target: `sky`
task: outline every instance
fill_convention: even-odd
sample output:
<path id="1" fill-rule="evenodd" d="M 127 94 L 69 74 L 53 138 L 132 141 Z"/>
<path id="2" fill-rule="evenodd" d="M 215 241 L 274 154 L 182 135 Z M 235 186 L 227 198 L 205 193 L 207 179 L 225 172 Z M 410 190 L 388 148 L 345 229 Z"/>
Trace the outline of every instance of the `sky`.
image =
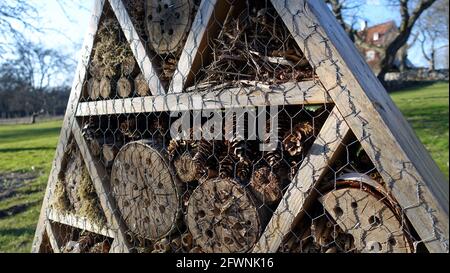
<path id="1" fill-rule="evenodd" d="M 41 42 L 52 48 L 62 49 L 76 60 L 80 52 L 81 47 L 88 25 L 93 5 L 95 0 L 28 0 L 38 8 L 41 17 L 40 26 L 45 30 L 41 33 L 29 33 L 28 36 L 36 42 Z M 383 5 L 382 0 L 368 0 L 366 5 L 357 14 L 362 18 L 366 18 L 370 26 L 390 20 L 395 20 L 399 23 L 399 16 L 397 11 L 391 7 L 387 7 Z M 424 66 L 426 63 L 422 55 L 420 48 L 416 45 L 410 52 L 409 56 L 412 62 L 418 66 Z"/>

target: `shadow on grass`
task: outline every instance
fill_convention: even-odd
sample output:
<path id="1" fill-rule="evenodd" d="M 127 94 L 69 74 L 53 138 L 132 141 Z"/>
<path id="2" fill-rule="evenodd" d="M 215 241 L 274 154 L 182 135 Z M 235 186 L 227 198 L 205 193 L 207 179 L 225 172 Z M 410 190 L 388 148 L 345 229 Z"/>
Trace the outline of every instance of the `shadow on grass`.
<path id="1" fill-rule="evenodd" d="M 30 207 L 37 205 L 40 202 L 33 202 L 29 203 L 23 204 L 13 206 L 3 210 L 0 210 L 0 219 L 3 219 L 8 217 L 15 216 L 19 214 L 24 212 Z"/>
<path id="2" fill-rule="evenodd" d="M 60 132 L 61 128 L 58 126 L 54 126 L 56 127 L 46 128 L 33 128 L 25 129 L 11 130 L 7 132 L 2 132 L 0 135 L 0 140 L 4 140 L 8 139 L 17 138 L 19 135 L 21 139 L 22 138 L 34 136 L 51 135 L 56 135 Z"/>
<path id="3" fill-rule="evenodd" d="M 24 235 L 33 236 L 35 232 L 35 229 L 33 228 L 3 228 L 1 229 L 0 230 L 0 237 L 3 236 L 11 236 L 16 237 Z"/>
<path id="4" fill-rule="evenodd" d="M 28 148 L 0 148 L 0 153 L 12 153 L 17 152 L 34 151 L 38 151 L 53 150 L 56 148 L 54 147 L 32 147 Z"/>

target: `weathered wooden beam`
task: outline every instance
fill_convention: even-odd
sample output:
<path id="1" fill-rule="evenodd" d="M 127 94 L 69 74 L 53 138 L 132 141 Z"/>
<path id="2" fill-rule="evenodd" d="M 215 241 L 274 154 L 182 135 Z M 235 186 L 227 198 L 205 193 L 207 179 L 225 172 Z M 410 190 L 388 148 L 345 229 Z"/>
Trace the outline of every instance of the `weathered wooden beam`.
<path id="1" fill-rule="evenodd" d="M 272 0 L 273 4 L 310 62 L 330 96 L 382 176 L 393 195 L 401 206 L 423 242 L 431 252 L 448 252 L 449 246 L 448 212 L 449 208 L 449 184 L 396 106 L 355 47 L 324 2 L 315 0 L 288 0 L 282 1 Z"/>
<path id="2" fill-rule="evenodd" d="M 155 69 L 146 49 L 143 42 L 139 36 L 136 30 L 122 1 L 123 0 L 108 0 L 114 12 L 129 43 L 132 51 L 145 79 L 149 83 L 150 92 L 154 95 L 162 95 L 166 94 L 166 92 L 160 81 L 159 76 Z"/>
<path id="3" fill-rule="evenodd" d="M 103 0 L 96 0 L 94 6 L 89 28 L 84 41 L 82 54 L 78 64 L 72 89 L 63 123 L 59 142 L 57 146 L 56 154 L 54 159 L 47 186 L 38 222 L 34 240 L 32 246 L 32 252 L 39 252 L 45 230 L 46 221 L 48 221 L 47 208 L 49 204 L 49 199 L 52 193 L 59 174 L 61 170 L 61 164 L 64 154 L 65 148 L 69 141 L 72 134 L 71 128 L 75 120 L 75 115 L 81 93 L 87 72 L 95 37 L 97 32 L 103 9 L 105 1 Z"/>
<path id="4" fill-rule="evenodd" d="M 59 239 L 60 234 L 58 234 L 56 230 L 54 230 L 51 222 L 47 220 L 46 225 L 46 229 L 47 235 L 49 239 L 51 247 L 53 251 L 53 253 L 61 253 L 61 242 L 60 237 Z"/>
<path id="5" fill-rule="evenodd" d="M 224 0 L 202 0 L 198 11 L 192 25 L 191 30 L 179 61 L 169 88 L 169 93 L 181 93 L 187 85 L 192 81 L 195 74 L 203 64 L 202 60 L 207 58 L 206 52 L 208 49 L 208 41 L 215 37 L 220 30 L 230 7 L 230 1 Z"/>
<path id="6" fill-rule="evenodd" d="M 77 113 L 79 117 L 86 116 L 139 113 L 150 112 L 175 111 L 200 110 L 218 110 L 226 108 L 247 107 L 252 107 L 270 105 L 289 105 L 312 104 L 323 104 L 332 102 L 323 88 L 318 84 L 312 81 L 307 82 L 289 83 L 281 85 L 272 89 L 264 87 L 243 87 L 226 89 L 214 91 L 192 92 L 188 93 L 170 94 L 166 96 L 154 96 L 147 97 L 80 103 Z"/>
<path id="7" fill-rule="evenodd" d="M 88 147 L 88 145 L 82 134 L 81 127 L 76 121 L 73 127 L 73 134 L 81 153 L 98 197 L 102 208 L 108 223 L 108 227 L 116 233 L 114 237 L 120 243 L 125 246 L 124 249 L 128 249 L 127 253 L 130 251 L 131 247 L 126 239 L 126 234 L 127 228 L 120 217 L 115 201 L 111 194 L 110 179 L 109 175 L 100 160 L 93 157 Z"/>
<path id="8" fill-rule="evenodd" d="M 49 219 L 50 220 L 57 223 L 73 227 L 93 233 L 102 235 L 106 237 L 112 238 L 116 237 L 115 236 L 114 232 L 106 226 L 100 226 L 94 223 L 87 218 L 81 217 L 68 213 L 63 214 L 55 211 L 55 210 L 50 209 L 48 213 Z"/>
<path id="9" fill-rule="evenodd" d="M 284 238 L 292 229 L 296 219 L 304 209 L 312 195 L 311 194 L 326 173 L 330 170 L 329 166 L 337 157 L 345 146 L 342 144 L 350 134 L 350 130 L 344 119 L 336 108 L 334 108 L 321 130 L 309 153 L 303 162 L 296 176 L 290 185 L 282 200 L 265 230 L 258 243 L 254 248 L 253 252 L 258 253 L 272 253 L 277 251 Z"/>

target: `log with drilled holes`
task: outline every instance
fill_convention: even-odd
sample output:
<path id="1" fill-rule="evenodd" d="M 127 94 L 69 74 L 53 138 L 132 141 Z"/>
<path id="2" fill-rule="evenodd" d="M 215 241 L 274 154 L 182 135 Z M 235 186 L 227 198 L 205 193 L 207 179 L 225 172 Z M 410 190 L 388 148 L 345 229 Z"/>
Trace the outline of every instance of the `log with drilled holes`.
<path id="1" fill-rule="evenodd" d="M 168 161 L 159 151 L 151 146 L 151 142 L 143 141 L 129 143 L 122 148 L 116 158 L 113 166 L 111 178 L 112 184 L 112 191 L 122 216 L 128 227 L 134 234 L 153 241 L 161 239 L 169 235 L 177 228 L 181 214 L 181 202 L 179 183 L 169 166 Z"/>
<path id="2" fill-rule="evenodd" d="M 176 51 L 187 34 L 191 24 L 194 5 L 192 0 L 151 0 L 146 2 L 146 26 L 150 44 L 156 53 L 163 54 L 170 53 Z"/>
<path id="3" fill-rule="evenodd" d="M 403 230 L 403 226 L 394 213 L 385 203 L 369 193 L 355 188 L 348 188 L 333 191 L 324 196 L 320 199 L 325 209 L 336 222 L 343 231 L 353 236 L 355 247 L 358 252 L 375 253 L 388 253 L 386 252 L 398 253 L 411 252 L 411 248 Z"/>
<path id="4" fill-rule="evenodd" d="M 208 253 L 241 253 L 249 251 L 257 241 L 268 219 L 266 210 L 260 210 L 255 198 L 240 184 L 230 179 L 223 179 L 219 178 L 205 181 L 196 189 L 190 198 L 188 207 L 187 218 L 187 223 L 195 244 L 199 246 L 204 251 Z"/>

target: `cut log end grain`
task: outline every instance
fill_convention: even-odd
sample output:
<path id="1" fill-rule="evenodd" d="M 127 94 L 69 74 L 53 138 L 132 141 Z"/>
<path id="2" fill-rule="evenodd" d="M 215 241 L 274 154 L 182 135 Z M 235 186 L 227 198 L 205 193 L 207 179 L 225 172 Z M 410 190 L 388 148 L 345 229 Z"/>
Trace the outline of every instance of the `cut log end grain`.
<path id="1" fill-rule="evenodd" d="M 144 97 L 149 95 L 150 93 L 149 85 L 148 84 L 143 74 L 141 73 L 136 77 L 134 82 L 135 86 L 136 93 L 140 96 Z"/>
<path id="2" fill-rule="evenodd" d="M 274 204 L 280 201 L 283 195 L 282 190 L 282 182 L 279 176 L 273 172 L 270 167 L 263 167 L 256 170 L 253 174 L 250 183 L 250 187 L 256 198 L 258 198 L 263 204 L 270 205 Z"/>
<path id="3" fill-rule="evenodd" d="M 132 86 L 129 80 L 125 77 L 122 77 L 118 80 L 117 85 L 117 95 L 118 93 L 119 97 L 124 98 L 130 97 L 130 96 L 132 92 Z"/>
<path id="4" fill-rule="evenodd" d="M 87 92 L 91 100 L 97 100 L 100 96 L 100 80 L 97 79 L 93 77 L 88 81 Z"/>
<path id="5" fill-rule="evenodd" d="M 264 214 L 259 211 L 252 197 L 243 186 L 231 179 L 212 179 L 204 182 L 196 189 L 190 198 L 187 215 L 187 223 L 196 245 L 200 246 L 202 250 L 208 253 L 241 253 L 249 251 L 255 244 L 258 240 L 266 219 L 264 219 Z"/>
<path id="6" fill-rule="evenodd" d="M 149 43 L 156 53 L 165 54 L 173 52 L 177 50 L 186 35 L 191 24 L 194 5 L 192 0 L 175 0 L 167 1 L 151 0 L 146 2 L 146 27 L 149 39 L 150 39 Z M 171 18 L 169 22 L 167 19 Z"/>
<path id="7" fill-rule="evenodd" d="M 102 77 L 101 81 L 100 82 L 100 96 L 105 99 L 109 98 L 111 95 L 111 80 L 107 77 Z"/>
<path id="8" fill-rule="evenodd" d="M 344 232 L 353 235 L 356 251 L 366 253 L 407 253 L 412 251 L 410 243 L 405 235 L 404 226 L 395 214 L 385 203 L 369 193 L 356 188 L 347 188 L 333 191 L 320 198 L 320 201 L 326 210 Z"/>
<path id="9" fill-rule="evenodd" d="M 122 216 L 128 227 L 134 234 L 153 241 L 158 240 L 171 234 L 177 227 L 180 216 L 182 199 L 179 194 L 179 183 L 171 171 L 167 160 L 162 154 L 145 142 L 140 141 L 130 143 L 122 148 L 116 158 L 113 166 L 111 178 L 113 195 L 115 198 Z"/>

